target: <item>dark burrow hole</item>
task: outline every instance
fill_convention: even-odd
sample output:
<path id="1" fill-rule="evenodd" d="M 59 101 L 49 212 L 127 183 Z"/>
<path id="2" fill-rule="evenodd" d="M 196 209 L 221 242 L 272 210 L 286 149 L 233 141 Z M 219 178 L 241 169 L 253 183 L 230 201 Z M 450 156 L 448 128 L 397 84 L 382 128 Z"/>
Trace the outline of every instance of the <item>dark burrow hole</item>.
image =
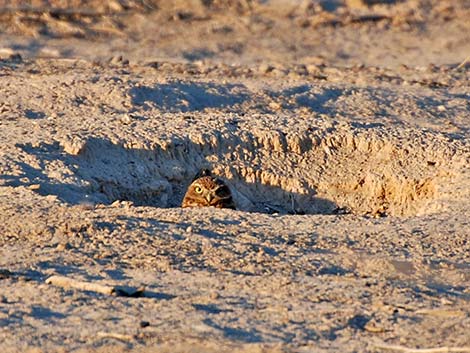
<path id="1" fill-rule="evenodd" d="M 366 162 L 371 164 L 371 168 L 384 168 L 374 162 L 374 155 L 368 155 L 360 150 L 358 141 L 340 146 L 337 141 L 346 141 L 343 137 L 337 138 L 334 155 L 326 150 L 322 142 L 315 137 L 290 139 L 281 133 L 263 137 L 262 145 L 255 135 L 232 136 L 232 140 L 219 138 L 195 142 L 189 138 L 177 138 L 151 146 L 130 146 L 99 138 L 77 139 L 70 138 L 49 144 L 45 143 L 36 146 L 24 145 L 18 146 L 36 159 L 41 168 L 21 161 L 17 166 L 22 172 L 17 175 L 3 178 L 3 183 L 11 186 L 38 185 L 35 189 L 40 195 L 56 195 L 61 201 L 71 204 L 91 203 L 96 204 L 111 204 L 117 200 L 130 201 L 137 206 L 148 206 L 165 208 L 180 207 L 185 191 L 198 171 L 204 168 L 210 169 L 214 175 L 226 181 L 232 192 L 237 209 L 242 211 L 287 214 L 341 214 L 350 213 L 382 215 L 398 215 L 414 213 L 421 207 L 420 201 L 432 199 L 435 187 L 432 178 L 403 178 L 398 170 L 389 169 L 389 175 L 379 174 L 374 170 L 358 173 L 351 167 L 343 168 L 344 163 L 354 166 L 351 161 L 356 158 L 357 169 L 364 171 Z M 385 147 L 377 150 L 383 155 Z M 434 167 L 424 163 L 429 168 Z"/>

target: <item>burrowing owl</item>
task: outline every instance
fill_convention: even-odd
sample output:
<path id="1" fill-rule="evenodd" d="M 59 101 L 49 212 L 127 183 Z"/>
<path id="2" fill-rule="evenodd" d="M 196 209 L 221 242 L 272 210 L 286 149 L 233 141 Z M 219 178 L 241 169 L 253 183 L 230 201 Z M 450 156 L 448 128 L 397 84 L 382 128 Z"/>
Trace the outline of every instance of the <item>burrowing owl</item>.
<path id="1" fill-rule="evenodd" d="M 212 176 L 209 170 L 206 169 L 199 172 L 194 178 L 185 195 L 182 203 L 182 207 L 201 207 L 212 206 L 218 208 L 228 208 L 235 209 L 235 207 L 229 187 L 220 179 Z"/>

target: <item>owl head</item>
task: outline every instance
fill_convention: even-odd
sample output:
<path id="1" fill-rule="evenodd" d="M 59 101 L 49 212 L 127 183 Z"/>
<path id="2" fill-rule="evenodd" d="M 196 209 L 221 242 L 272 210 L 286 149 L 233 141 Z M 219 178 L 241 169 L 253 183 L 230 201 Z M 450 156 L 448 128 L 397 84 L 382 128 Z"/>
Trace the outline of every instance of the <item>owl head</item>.
<path id="1" fill-rule="evenodd" d="M 199 207 L 212 206 L 218 208 L 230 208 L 235 209 L 231 192 L 228 186 L 220 179 L 212 176 L 209 170 L 203 170 L 197 174 L 195 178 L 188 188 L 183 200 L 182 207 Z"/>

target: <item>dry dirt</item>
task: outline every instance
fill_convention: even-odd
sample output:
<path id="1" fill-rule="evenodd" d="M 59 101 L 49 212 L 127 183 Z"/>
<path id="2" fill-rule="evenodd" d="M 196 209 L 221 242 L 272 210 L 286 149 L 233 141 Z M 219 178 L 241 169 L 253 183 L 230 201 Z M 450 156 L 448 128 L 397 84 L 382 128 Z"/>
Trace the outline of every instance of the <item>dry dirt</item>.
<path id="1" fill-rule="evenodd" d="M 8 1 L 0 4 L 0 333 L 1 352 L 365 352 L 405 351 L 409 348 L 470 347 L 470 0 L 352 1 L 216 1 L 70 1 L 37 1 Z M 228 182 L 239 210 L 179 208 L 186 187 L 200 168 L 209 168 Z M 53 276 L 66 276 L 70 286 L 55 282 Z"/>

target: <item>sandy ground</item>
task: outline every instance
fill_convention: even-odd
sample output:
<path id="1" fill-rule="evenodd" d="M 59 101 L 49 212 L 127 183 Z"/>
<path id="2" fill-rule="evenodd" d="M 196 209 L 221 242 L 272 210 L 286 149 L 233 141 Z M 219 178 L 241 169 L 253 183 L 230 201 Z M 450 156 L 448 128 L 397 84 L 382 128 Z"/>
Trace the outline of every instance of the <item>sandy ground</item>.
<path id="1" fill-rule="evenodd" d="M 62 8 L 59 2 L 40 2 L 29 8 L 13 0 L 3 7 L 0 16 L 0 345 L 1 352 L 365 352 L 405 351 L 409 348 L 457 347 L 470 352 L 470 62 L 470 1 L 218 1 L 113 2 L 75 1 Z M 184 209 L 179 207 L 187 185 L 200 168 L 210 168 L 230 185 L 238 210 Z"/>

